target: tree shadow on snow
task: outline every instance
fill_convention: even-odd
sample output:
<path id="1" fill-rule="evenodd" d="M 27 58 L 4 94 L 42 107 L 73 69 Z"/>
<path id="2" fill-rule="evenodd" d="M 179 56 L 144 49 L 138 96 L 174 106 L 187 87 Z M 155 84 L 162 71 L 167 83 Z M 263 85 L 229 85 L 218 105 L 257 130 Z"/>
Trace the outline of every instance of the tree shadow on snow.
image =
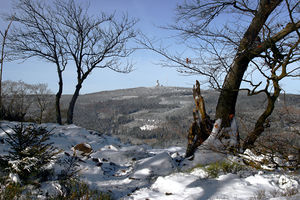
<path id="1" fill-rule="evenodd" d="M 187 188 L 192 188 L 201 187 L 203 190 L 204 191 L 200 193 L 198 198 L 196 199 L 199 200 L 206 200 L 211 198 L 216 194 L 217 194 L 219 190 L 228 184 L 234 179 L 232 176 L 229 176 L 224 179 L 220 180 L 212 179 L 198 179 L 188 185 L 187 184 Z M 229 198 L 228 196 L 224 194 L 222 197 L 223 198 Z M 218 195 L 219 198 L 221 198 L 221 196 Z"/>

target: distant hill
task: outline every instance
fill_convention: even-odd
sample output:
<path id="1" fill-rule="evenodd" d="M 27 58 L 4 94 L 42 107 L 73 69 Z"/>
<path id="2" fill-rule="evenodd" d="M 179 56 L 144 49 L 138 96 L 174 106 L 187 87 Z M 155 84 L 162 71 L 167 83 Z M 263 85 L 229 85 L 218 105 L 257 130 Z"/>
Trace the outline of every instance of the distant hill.
<path id="1" fill-rule="evenodd" d="M 124 141 L 129 141 L 133 143 L 147 143 L 156 146 L 185 145 L 187 131 L 192 120 L 192 112 L 194 105 L 191 88 L 171 87 L 164 87 L 160 86 L 147 88 L 143 87 L 101 92 L 81 95 L 77 101 L 74 116 L 74 123 L 83 127 L 96 130 L 103 133 L 116 135 Z M 282 95 L 277 103 L 276 109 L 270 120 L 271 127 L 266 131 L 279 132 L 283 132 L 295 128 L 300 127 L 300 95 Z M 244 92 L 240 92 L 237 104 L 237 116 L 239 120 L 240 130 L 242 136 L 252 129 L 257 118 L 263 111 L 266 100 L 264 94 L 250 97 Z M 216 91 L 207 90 L 202 92 L 205 99 L 208 114 L 213 116 L 215 111 L 218 95 Z M 67 103 L 70 96 L 64 96 L 63 102 Z"/>

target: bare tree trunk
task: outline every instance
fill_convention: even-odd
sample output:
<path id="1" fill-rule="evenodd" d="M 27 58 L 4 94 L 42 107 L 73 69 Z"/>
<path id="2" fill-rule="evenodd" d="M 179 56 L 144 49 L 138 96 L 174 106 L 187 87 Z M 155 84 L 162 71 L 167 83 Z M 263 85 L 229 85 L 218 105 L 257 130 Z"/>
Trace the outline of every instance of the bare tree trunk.
<path id="1" fill-rule="evenodd" d="M 273 95 L 272 96 L 266 91 L 268 102 L 267 106 L 265 110 L 261 115 L 257 121 L 254 129 L 251 133 L 248 134 L 243 144 L 243 151 L 244 151 L 248 148 L 252 147 L 259 136 L 263 133 L 265 126 L 266 121 L 267 119 L 272 113 L 274 109 L 276 101 L 280 93 L 280 88 L 278 82 L 279 81 L 273 80 L 274 90 L 275 90 Z"/>
<path id="2" fill-rule="evenodd" d="M 222 119 L 222 127 L 229 127 L 230 125 L 230 117 L 231 115 L 235 115 L 235 108 L 238 95 L 238 93 L 240 86 L 244 74 L 250 61 L 247 57 L 242 58 L 244 59 L 238 58 L 236 59 L 231 70 L 227 76 L 225 80 L 224 84 L 219 97 L 216 109 L 216 119 Z"/>
<path id="3" fill-rule="evenodd" d="M 4 52 L 5 48 L 5 42 L 7 37 L 8 31 L 12 23 L 12 21 L 11 20 L 9 24 L 8 25 L 8 26 L 3 35 L 2 34 L 1 32 L 2 37 L 3 36 L 2 46 L 1 51 L 1 56 L 0 61 L 1 65 L 0 72 L 0 113 L 2 110 L 2 81 L 3 65 L 5 56 Z"/>
<path id="4" fill-rule="evenodd" d="M 40 112 L 39 120 L 39 124 L 41 124 L 43 120 L 43 114 L 44 110 L 41 109 Z"/>
<path id="5" fill-rule="evenodd" d="M 82 86 L 82 84 L 80 81 L 76 86 L 76 88 L 71 100 L 69 106 L 67 114 L 67 124 L 72 124 L 73 122 L 73 115 L 76 101 L 79 95 L 79 92 Z"/>
<path id="6" fill-rule="evenodd" d="M 193 88 L 193 97 L 196 105 L 194 110 L 193 111 L 193 118 L 194 120 L 190 127 L 188 134 L 188 143 L 186 152 L 185 157 L 187 158 L 192 156 L 198 147 L 199 146 L 208 138 L 212 130 L 213 124 L 213 122 L 207 114 L 206 111 L 204 99 L 201 94 L 200 85 L 198 81 L 196 81 L 196 85 Z"/>
<path id="7" fill-rule="evenodd" d="M 230 70 L 225 79 L 220 96 L 219 95 L 218 103 L 216 109 L 216 119 L 222 119 L 222 127 L 226 127 L 230 126 L 230 115 L 235 115 L 235 108 L 239 90 L 242 79 L 250 61 L 256 55 L 252 55 L 249 51 L 254 43 L 258 35 L 266 21 L 268 17 L 272 12 L 283 0 L 272 0 L 274 1 L 266 0 L 262 0 L 259 8 L 256 14 L 244 35 L 240 43 L 236 57 Z"/>
<path id="8" fill-rule="evenodd" d="M 61 97 L 63 89 L 63 85 L 62 72 L 58 66 L 58 70 L 59 84 L 59 89 L 57 93 L 56 94 L 56 101 L 55 105 L 56 111 L 56 119 L 57 123 L 61 125 L 62 123 L 61 115 L 60 102 Z"/>

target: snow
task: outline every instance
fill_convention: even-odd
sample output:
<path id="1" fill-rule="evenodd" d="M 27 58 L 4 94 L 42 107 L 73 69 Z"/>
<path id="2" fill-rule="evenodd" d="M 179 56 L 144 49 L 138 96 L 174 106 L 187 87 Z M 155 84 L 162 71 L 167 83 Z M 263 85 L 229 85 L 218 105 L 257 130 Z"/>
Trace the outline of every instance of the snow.
<path id="1" fill-rule="evenodd" d="M 161 175 L 167 175 L 171 173 L 176 167 L 176 164 L 167 152 L 163 152 L 152 157 L 143 159 L 137 162 L 136 167 L 136 171 L 137 172 L 133 173 L 133 178 L 141 179 L 142 178 L 146 178 L 150 176 Z"/>
<path id="2" fill-rule="evenodd" d="M 208 149 L 216 149 L 232 147 L 236 146 L 238 143 L 237 139 L 238 129 L 238 128 L 235 116 L 234 118 L 233 116 L 231 123 L 231 127 L 219 129 L 221 128 L 222 120 L 223 119 L 217 119 L 214 124 L 211 134 L 208 138 L 202 145 L 203 146 L 204 146 Z M 224 135 L 224 133 L 229 136 L 229 140 L 224 138 L 220 141 L 219 139 L 217 139 L 219 135 Z"/>
<path id="3" fill-rule="evenodd" d="M 147 124 L 140 127 L 141 130 L 153 130 L 157 128 L 159 128 L 155 125 L 149 125 Z"/>
<path id="4" fill-rule="evenodd" d="M 258 194 L 263 192 L 266 199 L 271 199 L 276 200 L 287 199 L 283 194 L 290 190 L 299 190 L 299 172 L 290 173 L 281 171 L 274 171 L 270 172 L 266 171 L 248 170 L 242 171 L 237 174 L 221 174 L 216 178 L 211 178 L 204 168 L 198 168 L 191 169 L 199 164 L 206 165 L 222 160 L 232 160 L 239 162 L 240 158 L 217 153 L 203 147 L 199 148 L 195 155 L 194 160 L 182 160 L 186 149 L 182 147 L 170 147 L 166 149 L 153 149 L 146 145 L 138 145 L 122 144 L 117 138 L 86 129 L 73 125 L 60 126 L 56 124 L 43 124 L 40 126 L 46 126 L 48 130 L 52 130 L 53 134 L 50 139 L 54 146 L 64 151 L 58 155 L 58 158 L 67 158 L 66 153 L 73 155 L 72 148 L 77 144 L 84 143 L 87 147 L 91 147 L 93 150 L 89 156 L 80 156 L 79 166 L 80 170 L 79 174 L 81 180 L 90 185 L 91 188 L 110 193 L 114 199 L 134 200 L 143 199 L 149 199 L 153 200 L 157 199 L 164 200 L 185 199 L 189 200 L 220 199 L 254 199 Z M 62 186 L 55 180 L 43 182 L 40 189 L 46 194 L 63 194 Z M 257 160 L 265 159 L 265 156 L 258 156 L 247 150 L 246 154 L 242 156 L 248 159 Z M 0 145 L 0 155 L 8 155 L 9 147 L 5 143 Z M 7 131 L 16 123 L 8 122 L 2 122 L 1 127 Z M 54 167 L 56 174 L 60 173 L 63 167 L 55 162 L 48 167 Z M 221 124 L 221 121 L 216 121 L 212 136 L 212 140 L 220 130 L 216 127 Z M 16 174 L 10 174 L 10 179 L 15 182 L 20 182 Z M 3 130 L 0 128 L 0 139 L 3 140 L 6 136 Z M 287 198 L 291 199 L 300 199 L 299 193 Z"/>
<path id="5" fill-rule="evenodd" d="M 54 196 L 55 195 L 63 195 L 63 190 L 61 185 L 56 181 L 51 181 L 53 182 L 46 182 L 41 184 L 41 190 L 43 191 L 47 191 L 48 193 L 49 194 Z"/>
<path id="6" fill-rule="evenodd" d="M 202 200 L 211 199 L 250 199 L 255 197 L 259 191 L 266 191 L 266 199 L 272 198 L 272 193 L 280 189 L 277 182 L 276 176 L 260 175 L 257 174 L 246 178 L 241 178 L 235 174 L 230 174 L 222 175 L 215 179 L 201 178 L 202 174 L 199 178 L 193 173 L 176 173 L 163 177 L 158 177 L 151 187 L 142 189 L 137 191 L 125 199 L 159 199 L 163 200 L 180 199 Z"/>
<path id="7" fill-rule="evenodd" d="M 282 189 L 297 189 L 299 186 L 298 182 L 295 180 L 291 179 L 288 177 L 284 175 L 281 175 L 278 182 L 279 182 L 279 187 Z"/>
<path id="8" fill-rule="evenodd" d="M 21 183 L 20 179 L 18 175 L 19 174 L 10 173 L 9 176 L 10 180 L 14 183 Z"/>
<path id="9" fill-rule="evenodd" d="M 140 96 L 120 96 L 112 98 L 114 100 L 126 100 L 134 98 L 138 98 Z"/>

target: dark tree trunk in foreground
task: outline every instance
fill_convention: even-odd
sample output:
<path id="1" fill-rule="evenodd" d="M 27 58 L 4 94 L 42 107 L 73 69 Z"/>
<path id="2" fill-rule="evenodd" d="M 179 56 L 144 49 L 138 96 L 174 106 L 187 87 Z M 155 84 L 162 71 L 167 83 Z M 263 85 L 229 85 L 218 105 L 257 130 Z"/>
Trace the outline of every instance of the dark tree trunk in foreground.
<path id="1" fill-rule="evenodd" d="M 293 24 L 287 24 L 281 31 L 257 45 L 255 41 L 270 15 L 274 10 L 283 0 L 272 0 L 274 1 L 261 0 L 259 7 L 239 44 L 236 55 L 223 83 L 216 108 L 215 122 L 213 126 L 211 126 L 211 120 L 208 124 L 206 121 L 207 126 L 203 129 L 203 121 L 197 122 L 194 120 L 189 131 L 188 142 L 186 157 L 193 155 L 197 147 L 199 146 L 208 138 L 207 135 L 214 135 L 215 138 L 222 140 L 223 138 L 228 139 L 236 136 L 236 144 L 231 144 L 221 141 L 222 148 L 239 150 L 239 134 L 237 128 L 231 125 L 235 123 L 235 109 L 238 95 L 243 78 L 249 64 L 254 58 L 259 57 L 261 53 L 266 52 L 275 45 L 275 43 L 282 39 L 292 32 L 300 28 L 300 22 L 296 22 Z M 249 147 L 251 147 L 264 130 L 264 126 L 268 117 L 270 116 L 273 111 L 276 100 L 280 93 L 279 80 L 288 75 L 286 72 L 286 66 L 289 62 L 293 54 L 292 51 L 286 57 L 286 63 L 282 61 L 277 60 L 271 63 L 269 63 L 272 74 L 268 81 L 272 80 L 274 89 L 274 94 L 272 95 L 267 91 L 268 87 L 263 91 L 267 94 L 268 104 L 264 112 L 257 121 L 253 132 L 248 135 L 243 146 L 243 150 Z M 281 76 L 277 76 L 275 72 L 282 66 L 283 71 Z M 277 55 L 274 51 L 273 54 L 268 55 L 268 59 Z M 215 139 L 209 142 L 216 143 Z M 299 42 L 295 44 L 295 49 Z M 278 66 L 274 66 L 277 62 Z M 211 145 L 215 148 L 214 144 Z"/>
<path id="2" fill-rule="evenodd" d="M 216 119 L 222 119 L 222 126 L 228 127 L 230 124 L 229 116 L 232 114 L 235 115 L 235 108 L 239 90 L 244 74 L 247 69 L 249 62 L 253 59 L 254 55 L 251 55 L 250 51 L 258 35 L 269 16 L 272 12 L 283 0 L 273 0 L 275 1 L 261 0 L 259 8 L 256 14 L 244 35 L 242 39 L 238 48 L 238 52 L 236 53 L 236 57 L 230 70 L 225 79 L 218 101 L 216 109 Z"/>
<path id="3" fill-rule="evenodd" d="M 231 126 L 231 121 L 235 114 L 235 108 L 239 90 L 244 74 L 247 69 L 249 63 L 254 56 L 250 53 L 252 44 L 254 44 L 255 39 L 258 35 L 271 12 L 280 4 L 282 0 L 272 1 L 272 3 L 266 0 L 262 0 L 259 8 L 256 14 L 244 35 L 239 45 L 238 50 L 236 57 L 233 62 L 232 66 L 225 79 L 218 101 L 216 109 L 216 120 L 221 120 L 221 124 L 216 124 L 216 122 L 214 126 L 210 126 L 209 125 L 210 129 L 201 130 L 197 130 L 192 134 L 189 133 L 188 144 L 187 148 L 186 157 L 193 155 L 197 147 L 201 145 L 203 141 L 207 139 L 206 135 L 210 135 L 214 127 L 215 127 L 219 138 L 229 133 L 219 133 L 223 128 Z M 205 134 L 201 134 L 204 130 Z M 239 133 L 235 133 L 237 137 Z M 191 127 L 195 125 L 192 124 Z M 240 144 L 235 144 L 238 146 Z"/>

